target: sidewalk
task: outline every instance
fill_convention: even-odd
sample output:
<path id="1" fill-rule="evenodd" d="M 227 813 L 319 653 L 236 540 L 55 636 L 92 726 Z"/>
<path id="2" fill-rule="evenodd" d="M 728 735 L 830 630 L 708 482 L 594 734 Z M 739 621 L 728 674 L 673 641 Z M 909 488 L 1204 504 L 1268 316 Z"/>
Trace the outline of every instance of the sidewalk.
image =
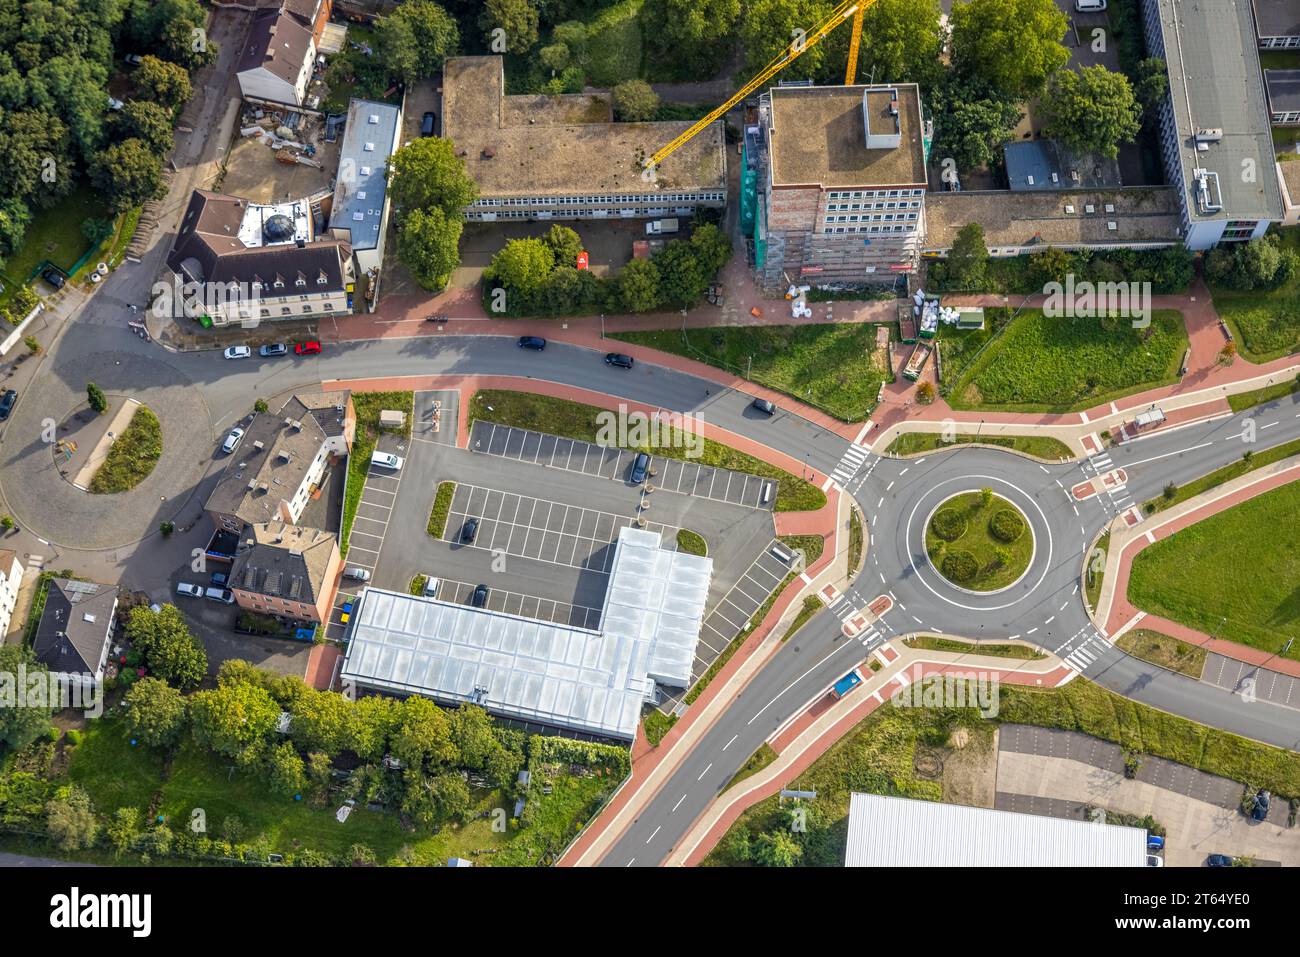
<path id="1" fill-rule="evenodd" d="M 1103 583 L 1094 615 L 1095 624 L 1113 641 L 1132 628 L 1140 625 L 1233 659 L 1300 678 L 1300 661 L 1283 658 L 1240 643 L 1215 638 L 1190 627 L 1140 610 L 1127 600 L 1127 588 L 1133 560 L 1144 548 L 1200 521 L 1261 494 L 1300 479 L 1300 456 L 1294 456 L 1246 474 L 1150 517 L 1130 528 L 1121 517 L 1113 521 Z"/>
<path id="2" fill-rule="evenodd" d="M 698 866 L 745 810 L 762 800 L 775 795 L 894 694 L 914 682 L 919 667 L 921 678 L 950 673 L 963 674 L 978 672 L 996 676 L 1002 683 L 1055 687 L 1068 681 L 1073 672 L 1052 656 L 1037 661 L 1022 661 L 1019 667 L 1008 667 L 1008 659 L 966 654 L 916 650 L 891 642 L 875 653 L 883 668 L 869 677 L 860 690 L 827 705 L 825 693 L 814 700 L 800 716 L 768 740 L 779 756 L 772 764 L 724 792 L 695 823 L 665 864 L 671 866 Z"/>

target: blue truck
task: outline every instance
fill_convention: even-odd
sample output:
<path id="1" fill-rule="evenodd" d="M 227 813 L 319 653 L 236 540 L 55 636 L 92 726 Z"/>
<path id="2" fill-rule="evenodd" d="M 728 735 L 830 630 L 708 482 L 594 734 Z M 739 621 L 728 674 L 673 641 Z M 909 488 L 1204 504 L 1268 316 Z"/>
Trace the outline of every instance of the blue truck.
<path id="1" fill-rule="evenodd" d="M 831 691 L 832 697 L 838 700 L 862 683 L 862 678 L 857 669 L 855 668 L 836 682 Z"/>

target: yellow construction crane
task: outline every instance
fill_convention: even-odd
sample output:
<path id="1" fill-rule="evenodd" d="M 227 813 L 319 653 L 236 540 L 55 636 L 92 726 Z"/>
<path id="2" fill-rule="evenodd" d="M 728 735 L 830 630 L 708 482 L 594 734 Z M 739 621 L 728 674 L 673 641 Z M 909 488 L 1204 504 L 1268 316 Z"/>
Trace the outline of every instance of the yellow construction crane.
<path id="1" fill-rule="evenodd" d="M 854 17 L 854 36 L 851 44 L 846 84 L 851 84 L 855 73 L 863 10 L 876 0 L 843 0 L 822 23 L 810 33 L 799 35 L 761 71 L 725 102 L 645 160 L 644 165 L 646 171 L 653 170 L 665 159 L 707 127 L 727 113 L 789 64 L 818 43 L 828 34 L 850 17 Z"/>
<path id="2" fill-rule="evenodd" d="M 865 7 L 875 0 L 870 0 L 866 3 L 860 3 L 853 17 L 852 33 L 844 83 L 847 87 L 856 83 L 857 65 Z"/>

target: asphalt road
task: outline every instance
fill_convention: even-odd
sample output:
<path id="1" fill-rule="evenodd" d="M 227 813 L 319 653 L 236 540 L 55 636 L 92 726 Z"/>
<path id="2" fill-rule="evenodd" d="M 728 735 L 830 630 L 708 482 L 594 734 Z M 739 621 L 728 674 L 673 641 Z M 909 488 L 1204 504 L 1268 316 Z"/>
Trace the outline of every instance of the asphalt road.
<path id="1" fill-rule="evenodd" d="M 1300 711 L 1242 699 L 1222 689 L 1169 673 L 1122 654 L 1094 633 L 1077 591 L 1086 547 L 1125 501 L 1104 493 L 1078 504 L 1069 495 L 1070 486 L 1111 468 L 1124 467 L 1129 475 L 1126 497 L 1139 504 L 1171 482 L 1181 483 L 1239 458 L 1247 446 L 1258 451 L 1300 437 L 1300 405 L 1289 398 L 1232 417 L 1161 433 L 1107 451 L 1101 468 L 1088 461 L 1048 466 L 1002 451 L 962 447 L 912 460 L 866 457 L 845 483 L 872 527 L 870 557 L 843 607 L 862 607 L 879 594 L 889 593 L 897 603 L 878 625 L 877 642 L 910 631 L 946 632 L 982 638 L 1021 637 L 1059 655 L 1090 679 L 1140 702 L 1257 739 L 1295 749 L 1300 743 Z M 749 397 L 686 374 L 641 363 L 631 370 L 610 369 L 592 350 L 552 343 L 543 355 L 519 350 L 510 339 L 486 337 L 430 337 L 333 345 L 314 358 L 223 360 L 219 353 L 166 354 L 113 326 L 79 324 L 59 345 L 59 360 L 108 350 L 141 352 L 179 372 L 200 390 L 212 414 L 206 426 L 214 441 L 247 409 L 253 395 L 269 396 L 329 379 L 441 374 L 512 375 L 543 378 L 684 412 L 787 453 L 829 475 L 850 445 L 845 439 L 786 411 L 768 419 L 748 410 Z M 781 724 L 867 655 L 869 646 L 843 637 L 835 613 L 824 609 L 749 684 L 606 858 L 607 864 L 658 864 L 753 751 Z M 1036 550 L 1027 576 L 1003 593 L 975 596 L 947 585 L 926 563 L 922 531 L 929 512 L 949 493 L 989 485 L 1021 507 L 1034 530 Z M 41 410 L 20 405 L 11 428 L 34 426 Z"/>

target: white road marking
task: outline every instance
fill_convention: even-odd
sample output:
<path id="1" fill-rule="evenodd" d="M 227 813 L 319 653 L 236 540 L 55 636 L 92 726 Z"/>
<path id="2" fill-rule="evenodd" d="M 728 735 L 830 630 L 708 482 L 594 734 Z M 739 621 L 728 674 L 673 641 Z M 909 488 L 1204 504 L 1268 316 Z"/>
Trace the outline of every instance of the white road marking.
<path id="1" fill-rule="evenodd" d="M 697 779 L 697 781 L 701 780 L 704 775 L 710 770 L 712 766 L 712 761 L 701 773 Z"/>
<path id="2" fill-rule="evenodd" d="M 1198 445 L 1176 451 L 1154 456 L 1137 462 L 1128 463 L 1127 468 L 1131 468 L 1154 461 L 1168 457 L 1182 454 L 1203 448 L 1213 444 L 1213 442 L 1206 442 Z"/>
<path id="3" fill-rule="evenodd" d="M 738 733 L 732 737 L 722 749 L 724 752 L 730 745 L 732 743 L 738 738 Z"/>
<path id="4" fill-rule="evenodd" d="M 652 833 L 645 843 L 648 845 L 661 830 L 661 826 L 658 826 Z"/>

